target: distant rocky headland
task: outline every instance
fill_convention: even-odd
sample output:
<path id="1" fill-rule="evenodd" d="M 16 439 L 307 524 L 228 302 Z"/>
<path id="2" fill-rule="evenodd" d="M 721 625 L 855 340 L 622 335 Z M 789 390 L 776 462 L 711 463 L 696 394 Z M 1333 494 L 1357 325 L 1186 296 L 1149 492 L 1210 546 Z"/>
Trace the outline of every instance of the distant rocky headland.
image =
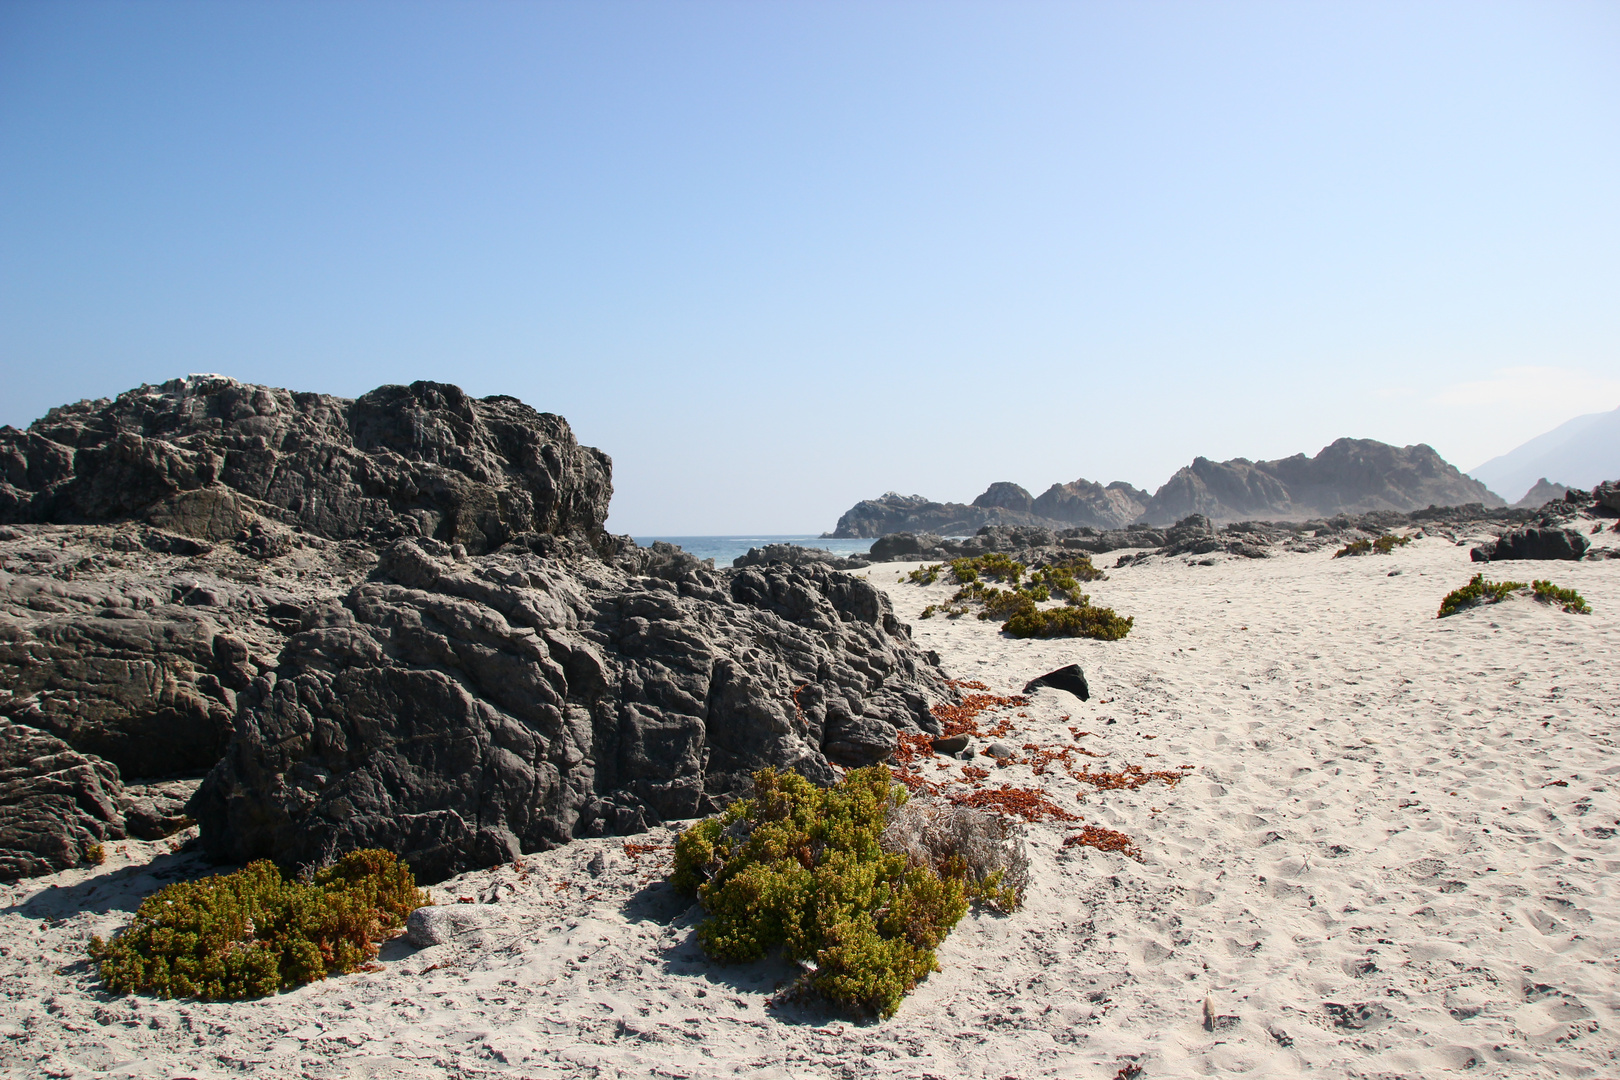
<path id="1" fill-rule="evenodd" d="M 1179 470 L 1152 495 L 1119 481 L 1104 485 L 1082 479 L 1052 487 L 1037 498 L 1013 482 L 993 484 L 970 505 L 934 502 L 920 496 L 887 495 L 858 503 L 840 518 L 830 538 L 877 537 L 902 532 L 968 536 L 987 526 L 1028 526 L 1060 530 L 1074 526 L 1113 531 L 1131 524 L 1165 526 L 1197 514 L 1219 523 L 1252 520 L 1283 521 L 1475 504 L 1491 509 L 1507 505 L 1501 497 L 1453 467 L 1427 444 L 1399 447 L 1372 440 L 1341 438 L 1311 457 L 1300 454 L 1278 460 L 1253 462 L 1239 457 L 1220 463 L 1201 457 Z"/>
<path id="2" fill-rule="evenodd" d="M 719 570 L 665 543 L 646 548 L 604 530 L 612 487 L 608 455 L 577 443 L 566 421 L 505 396 L 475 399 L 445 383 L 384 386 L 353 400 L 198 375 L 53 410 L 26 430 L 0 428 L 0 880 L 59 870 L 128 835 L 154 840 L 197 821 L 205 850 L 231 862 L 266 857 L 295 868 L 368 846 L 398 851 L 426 882 L 590 835 L 627 834 L 727 805 L 766 764 L 830 782 L 836 766 L 883 761 L 905 731 L 939 732 L 929 706 L 956 693 L 874 587 L 822 564 L 776 561 Z"/>

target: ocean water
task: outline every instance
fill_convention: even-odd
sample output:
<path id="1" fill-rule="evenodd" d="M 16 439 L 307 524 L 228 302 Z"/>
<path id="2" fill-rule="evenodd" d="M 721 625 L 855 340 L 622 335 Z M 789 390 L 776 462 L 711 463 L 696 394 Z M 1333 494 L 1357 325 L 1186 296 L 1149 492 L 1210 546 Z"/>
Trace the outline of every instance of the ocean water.
<path id="1" fill-rule="evenodd" d="M 638 536 L 632 537 L 638 545 L 648 546 L 655 541 L 664 541 L 676 545 L 700 559 L 714 559 L 717 568 L 731 567 L 733 559 L 744 554 L 751 548 L 784 543 L 824 549 L 841 556 L 863 555 L 869 552 L 873 539 L 822 539 L 816 536 L 798 535 L 753 535 L 749 536 Z"/>

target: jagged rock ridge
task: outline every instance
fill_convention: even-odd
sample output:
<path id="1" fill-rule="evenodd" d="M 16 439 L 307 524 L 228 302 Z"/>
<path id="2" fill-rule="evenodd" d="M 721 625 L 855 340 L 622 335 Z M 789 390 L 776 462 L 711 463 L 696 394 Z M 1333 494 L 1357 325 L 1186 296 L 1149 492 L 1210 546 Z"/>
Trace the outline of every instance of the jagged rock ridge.
<path id="1" fill-rule="evenodd" d="M 948 535 L 970 535 L 982 527 L 999 525 L 1056 528 L 1076 526 L 1115 530 L 1138 518 L 1149 499 L 1149 494 L 1119 480 L 1106 486 L 1082 479 L 1066 484 L 1055 484 L 1037 498 L 1016 483 L 996 482 L 970 504 L 932 502 L 920 495 L 904 496 L 892 491 L 877 499 L 863 500 L 841 516 L 830 538 L 878 537 L 897 532 L 921 532 Z"/>
<path id="2" fill-rule="evenodd" d="M 1143 522 L 1162 525 L 1198 513 L 1217 521 L 1298 519 L 1389 510 L 1410 511 L 1430 506 L 1460 506 L 1478 502 L 1487 507 L 1502 507 L 1505 502 L 1478 482 L 1458 471 L 1426 444 L 1398 447 L 1372 440 L 1340 438 L 1311 458 L 1300 453 L 1280 460 L 1253 462 L 1240 458 L 1218 463 L 1201 457 L 1179 471 L 1155 493 L 1142 514 Z"/>
<path id="3" fill-rule="evenodd" d="M 452 385 L 428 382 L 382 387 L 354 400 L 239 383 L 219 376 L 192 376 L 105 399 L 58 407 L 24 431 L 0 428 L 0 523 L 93 523 L 133 518 L 202 540 L 225 540 L 268 522 L 332 539 L 389 540 L 401 535 L 430 536 L 482 553 L 522 535 L 601 535 L 611 493 L 611 463 L 605 453 L 578 445 L 564 420 L 503 396 L 474 400 Z"/>

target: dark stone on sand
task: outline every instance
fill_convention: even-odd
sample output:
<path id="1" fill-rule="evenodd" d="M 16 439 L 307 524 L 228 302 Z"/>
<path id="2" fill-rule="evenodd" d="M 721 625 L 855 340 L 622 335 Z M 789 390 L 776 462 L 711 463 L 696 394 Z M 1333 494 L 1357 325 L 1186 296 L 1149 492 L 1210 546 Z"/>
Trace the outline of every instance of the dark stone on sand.
<path id="1" fill-rule="evenodd" d="M 970 736 L 962 734 L 947 737 L 933 739 L 931 745 L 935 752 L 953 756 L 957 755 L 966 750 L 970 742 Z"/>
<path id="2" fill-rule="evenodd" d="M 1023 687 L 1023 693 L 1027 695 L 1044 686 L 1069 692 L 1083 701 L 1089 700 L 1090 690 L 1083 670 L 1078 664 L 1072 664 L 1031 680 Z"/>

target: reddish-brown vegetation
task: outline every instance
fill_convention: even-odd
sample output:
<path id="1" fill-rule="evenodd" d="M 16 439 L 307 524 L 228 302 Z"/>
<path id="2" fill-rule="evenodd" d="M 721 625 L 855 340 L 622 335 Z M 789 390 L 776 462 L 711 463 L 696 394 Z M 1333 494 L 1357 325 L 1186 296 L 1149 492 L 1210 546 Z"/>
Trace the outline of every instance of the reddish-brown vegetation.
<path id="1" fill-rule="evenodd" d="M 1089 824 L 1082 827 L 1080 831 L 1065 838 L 1063 847 L 1068 848 L 1082 846 L 1088 846 L 1106 852 L 1118 852 L 1139 862 L 1143 861 L 1142 852 L 1126 834 L 1099 826 Z"/>

